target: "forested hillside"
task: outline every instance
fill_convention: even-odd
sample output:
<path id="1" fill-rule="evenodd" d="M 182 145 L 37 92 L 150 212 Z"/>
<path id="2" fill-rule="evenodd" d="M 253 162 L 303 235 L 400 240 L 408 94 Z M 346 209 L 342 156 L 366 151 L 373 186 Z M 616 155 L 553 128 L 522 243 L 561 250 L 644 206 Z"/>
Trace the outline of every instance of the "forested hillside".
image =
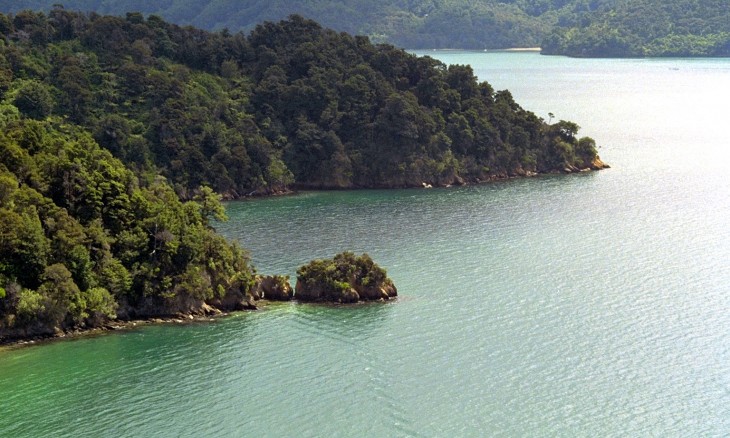
<path id="1" fill-rule="evenodd" d="M 593 13 L 564 18 L 557 29 L 544 40 L 542 47 L 545 54 L 563 54 L 572 56 L 591 57 L 679 56 L 730 56 L 730 2 L 726 0 L 619 0 L 606 2 Z"/>
<path id="2" fill-rule="evenodd" d="M 292 14 L 298 14 L 316 21 L 327 27 L 353 34 L 366 35 L 374 42 L 388 42 L 400 47 L 413 48 L 459 48 L 476 49 L 538 46 L 556 17 L 547 13 L 570 2 L 563 0 L 473 0 L 469 1 L 449 0 L 351 0 L 329 1 L 301 0 L 176 0 L 154 1 L 124 0 L 68 0 L 61 2 L 53 0 L 0 0 L 0 12 L 18 12 L 24 9 L 50 11 L 54 4 L 61 3 L 69 10 L 95 11 L 104 14 L 122 15 L 132 10 L 158 15 L 169 21 L 183 25 L 191 25 L 209 30 L 249 31 L 264 21 L 278 21 Z"/>
<path id="3" fill-rule="evenodd" d="M 277 21 L 297 13 L 336 30 L 367 36 L 374 42 L 387 42 L 410 49 L 438 48 L 487 49 L 542 46 L 545 54 L 561 54 L 575 56 L 730 56 L 730 2 L 723 0 L 473 0 L 466 1 L 450 0 L 339 0 L 316 1 L 312 0 L 174 0 L 152 1 L 128 0 L 67 0 L 61 3 L 69 10 L 78 10 L 123 16 L 130 11 L 155 14 L 180 25 L 191 25 L 211 30 L 249 31 L 264 21 Z M 59 2 L 55 0 L 0 0 L 0 12 L 18 12 L 24 9 L 51 11 Z"/>
<path id="4" fill-rule="evenodd" d="M 124 18 L 74 13 L 57 8 L 48 14 L 28 12 L 0 16 L 0 338 L 52 333 L 57 330 L 98 325 L 114 317 L 154 316 L 201 311 L 206 304 L 234 306 L 244 300 L 254 283 L 254 273 L 244 252 L 214 233 L 210 220 L 224 217 L 218 192 L 230 197 L 280 192 L 294 186 L 331 188 L 416 186 L 425 183 L 446 185 L 519 174 L 602 167 L 591 138 L 577 139 L 578 125 L 564 121 L 550 124 L 520 107 L 506 90 L 495 92 L 486 82 L 478 83 L 470 67 L 444 65 L 430 58 L 420 58 L 388 45 L 372 45 L 366 38 L 337 33 L 300 17 L 256 27 L 250 35 L 207 32 L 132 13 Z"/>
<path id="5" fill-rule="evenodd" d="M 142 181 L 152 181 L 159 172 L 169 179 L 179 195 L 188 200 L 199 186 L 206 185 L 229 197 L 278 192 L 292 186 L 325 188 L 418 186 L 423 183 L 446 184 L 530 172 L 543 172 L 590 166 L 596 154 L 592 139 L 577 140 L 577 125 L 564 121 L 551 126 L 518 105 L 507 91 L 495 92 L 487 82 L 479 83 L 468 66 L 447 66 L 430 58 L 420 58 L 388 45 L 372 45 L 366 38 L 337 33 L 300 17 L 259 26 L 249 35 L 207 32 L 166 23 L 158 18 L 132 14 L 124 18 L 79 14 L 56 9 L 49 14 L 23 12 L 13 16 L 0 16 L 0 35 L 7 41 L 0 54 L 0 64 L 8 91 L 5 98 L 8 105 L 15 105 L 23 116 L 39 119 L 56 114 L 91 131 L 96 141 L 137 172 Z"/>
<path id="6" fill-rule="evenodd" d="M 0 122 L 0 340 L 53 334 L 61 330 L 98 326 L 118 316 L 123 318 L 170 315 L 200 310 L 203 303 L 232 296 L 245 297 L 253 283 L 253 271 L 244 252 L 215 233 L 209 222 L 214 218 L 223 219 L 223 209 L 217 196 L 208 188 L 199 188 L 193 201 L 182 203 L 164 179 L 140 187 L 135 176 L 107 151 L 100 148 L 88 133 L 58 117 L 47 117 L 39 121 L 23 113 L 22 99 L 30 99 L 30 95 L 17 93 L 14 100 L 21 108 L 4 102 Z"/>

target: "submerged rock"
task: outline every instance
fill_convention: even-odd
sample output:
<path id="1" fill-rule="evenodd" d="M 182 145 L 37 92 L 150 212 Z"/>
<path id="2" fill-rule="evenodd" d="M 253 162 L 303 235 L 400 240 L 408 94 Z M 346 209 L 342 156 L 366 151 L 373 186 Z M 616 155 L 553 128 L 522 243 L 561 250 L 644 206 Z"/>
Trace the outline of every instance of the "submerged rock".
<path id="1" fill-rule="evenodd" d="M 360 301 L 387 300 L 397 296 L 397 290 L 391 279 L 387 277 L 385 269 L 380 267 L 366 254 L 356 256 L 350 252 L 345 252 L 335 256 L 333 259 L 315 260 L 299 268 L 297 272 L 297 279 L 295 297 L 299 301 L 353 303 Z"/>

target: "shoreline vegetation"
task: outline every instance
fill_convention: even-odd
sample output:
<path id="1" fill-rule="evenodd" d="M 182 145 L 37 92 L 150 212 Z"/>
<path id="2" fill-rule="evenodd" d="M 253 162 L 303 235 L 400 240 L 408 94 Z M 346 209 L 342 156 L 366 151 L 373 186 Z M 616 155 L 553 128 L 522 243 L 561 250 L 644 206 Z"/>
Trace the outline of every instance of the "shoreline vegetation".
<path id="1" fill-rule="evenodd" d="M 331 188 L 319 188 L 305 185 L 301 186 L 295 185 L 281 190 L 258 194 L 254 193 L 243 197 L 233 198 L 222 196 L 222 201 L 240 201 L 248 199 L 253 199 L 269 197 L 296 195 L 300 191 L 326 191 L 349 190 L 370 190 L 413 189 L 448 188 L 456 186 L 478 185 L 523 178 L 530 178 L 548 175 L 564 175 L 609 169 L 612 167 L 603 161 L 597 156 L 588 166 L 582 167 L 570 166 L 560 170 L 553 170 L 546 172 L 535 172 L 518 169 L 514 172 L 494 174 L 490 175 L 484 180 L 477 178 L 471 180 L 467 180 L 460 178 L 441 180 L 431 183 L 423 180 L 420 184 L 389 186 L 374 186 Z"/>
<path id="2" fill-rule="evenodd" d="M 255 308 L 255 298 L 293 297 L 284 277 L 259 277 L 245 250 L 216 233 L 212 222 L 226 219 L 221 200 L 284 193 L 294 188 L 323 189 L 427 187 L 469 184 L 546 173 L 569 173 L 604 168 L 591 137 L 578 137 L 579 126 L 571 121 L 546 121 L 518 105 L 507 90 L 495 91 L 488 82 L 479 82 L 469 66 L 447 65 L 428 57 L 418 57 L 389 45 L 373 44 L 366 38 L 334 32 L 302 17 L 257 26 L 249 35 L 205 31 L 166 23 L 158 17 L 131 13 L 124 18 L 76 13 L 57 8 L 47 14 L 27 12 L 0 16 L 0 337 L 4 339 L 51 335 L 102 326 L 113 320 L 135 320 Z M 325 282 L 319 286 L 302 281 L 302 299 L 347 302 L 395 297 L 397 292 L 368 257 L 345 254 L 306 268 L 306 274 Z"/>
<path id="3" fill-rule="evenodd" d="M 385 302 L 397 298 L 397 289 L 385 270 L 379 266 L 366 253 L 358 256 L 350 252 L 343 252 L 330 259 L 316 259 L 300 267 L 297 272 L 296 291 L 291 287 L 288 276 L 280 275 L 257 275 L 251 288 L 243 294 L 228 294 L 223 297 L 189 302 L 186 309 L 179 309 L 173 314 L 163 312 L 142 318 L 131 318 L 127 319 L 111 318 L 90 326 L 75 326 L 64 329 L 55 326 L 52 330 L 40 330 L 23 333 L 19 336 L 9 336 L 5 333 L 0 333 L 0 347 L 31 345 L 48 340 L 69 338 L 127 329 L 152 324 L 172 323 L 213 322 L 215 318 L 227 316 L 235 312 L 259 310 L 277 302 L 317 303 L 334 305 L 373 302 Z"/>

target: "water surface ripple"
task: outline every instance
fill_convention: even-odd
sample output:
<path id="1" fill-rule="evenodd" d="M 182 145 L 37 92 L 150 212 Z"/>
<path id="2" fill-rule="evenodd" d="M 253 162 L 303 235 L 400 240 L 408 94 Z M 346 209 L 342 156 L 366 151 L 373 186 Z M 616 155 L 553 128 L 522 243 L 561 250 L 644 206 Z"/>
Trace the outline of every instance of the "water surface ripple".
<path id="1" fill-rule="evenodd" d="M 303 193 L 297 196 L 226 204 L 231 220 L 219 229 L 249 248 L 260 271 L 293 275 L 300 264 L 344 250 L 367 252 L 388 269 L 400 290 L 397 302 L 348 306 L 281 304 L 209 323 L 149 326 L 123 333 L 0 352 L 0 395 L 6 408 L 0 418 L 0 436 L 163 436 L 396 436 L 419 437 L 464 436 L 730 436 L 730 186 L 725 178 L 730 148 L 725 106 L 730 99 L 730 60 L 581 60 L 525 54 L 431 53 L 451 63 L 473 63 L 477 74 L 500 88 L 510 88 L 516 100 L 544 117 L 576 120 L 602 147 L 601 156 L 614 167 L 603 172 L 568 176 L 551 176 L 451 189 Z"/>

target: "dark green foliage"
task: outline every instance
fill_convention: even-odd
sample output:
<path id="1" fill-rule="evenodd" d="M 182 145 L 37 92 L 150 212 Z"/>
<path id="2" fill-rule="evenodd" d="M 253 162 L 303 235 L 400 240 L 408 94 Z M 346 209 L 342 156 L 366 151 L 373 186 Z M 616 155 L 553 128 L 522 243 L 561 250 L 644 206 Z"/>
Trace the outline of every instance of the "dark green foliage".
<path id="1" fill-rule="evenodd" d="M 55 330 L 98 325 L 116 316 L 118 308 L 124 307 L 124 316 L 129 317 L 142 310 L 164 314 L 180 310 L 178 303 L 187 300 L 201 301 L 221 297 L 232 288 L 242 288 L 244 295 L 253 283 L 253 272 L 244 253 L 215 233 L 209 222 L 210 218 L 225 219 L 218 195 L 205 186 L 197 190 L 193 201 L 183 203 L 163 179 L 141 188 L 135 176 L 107 151 L 100 148 L 88 133 L 55 117 L 42 121 L 19 119 L 0 122 L 0 290 L 0 336 L 22 336 L 51 333 Z M 158 306 L 150 311 L 150 302 Z"/>
<path id="2" fill-rule="evenodd" d="M 390 45 L 373 45 L 366 38 L 337 33 L 296 15 L 286 21 L 260 24 L 247 36 L 226 32 L 210 33 L 132 14 L 124 18 L 77 14 L 56 8 L 47 18 L 43 14 L 17 15 L 8 30 L 14 34 L 30 26 L 46 26 L 42 42 L 20 41 L 10 38 L 0 52 L 8 61 L 9 93 L 22 116 L 41 119 L 53 112 L 92 131 L 95 140 L 136 171 L 144 186 L 151 184 L 158 172 L 168 178 L 178 196 L 191 200 L 203 185 L 229 198 L 283 191 L 293 186 L 323 188 L 420 186 L 423 182 L 445 185 L 535 171 L 561 170 L 573 166 L 574 158 L 555 147 L 549 126 L 514 102 L 508 92 L 495 92 L 488 83 L 478 83 L 470 66 L 447 66 L 430 58 L 418 58 Z M 86 172 L 75 168 L 72 159 L 52 183 L 54 199 L 86 220 L 98 217 L 106 199 L 121 193 L 119 186 L 107 182 L 109 168 Z M 24 99 L 31 91 L 42 98 Z M 122 221 L 109 224 L 116 232 Z M 578 140 L 571 137 L 568 144 L 574 148 Z"/>
<path id="3" fill-rule="evenodd" d="M 43 119 L 51 114 L 54 105 L 52 96 L 48 89 L 49 87 L 42 83 L 34 80 L 31 80 L 21 84 L 15 95 L 13 103 L 23 115 L 35 119 Z"/>
<path id="4" fill-rule="evenodd" d="M 730 56 L 730 6 L 726 0 L 622 0 L 612 1 L 605 0 L 591 2 L 591 7 L 580 10 L 575 6 L 572 13 L 564 12 L 559 21 L 559 25 L 543 42 L 543 53 L 587 57 L 685 56 Z"/>
<path id="5" fill-rule="evenodd" d="M 350 252 L 344 252 L 336 255 L 333 259 L 317 259 L 297 269 L 297 281 L 295 297 L 299 300 L 305 301 L 350 302 L 356 302 L 360 300 L 369 300 L 388 299 L 397 295 L 397 291 L 391 280 L 387 276 L 386 271 L 373 262 L 369 255 L 365 254 L 357 256 Z"/>

